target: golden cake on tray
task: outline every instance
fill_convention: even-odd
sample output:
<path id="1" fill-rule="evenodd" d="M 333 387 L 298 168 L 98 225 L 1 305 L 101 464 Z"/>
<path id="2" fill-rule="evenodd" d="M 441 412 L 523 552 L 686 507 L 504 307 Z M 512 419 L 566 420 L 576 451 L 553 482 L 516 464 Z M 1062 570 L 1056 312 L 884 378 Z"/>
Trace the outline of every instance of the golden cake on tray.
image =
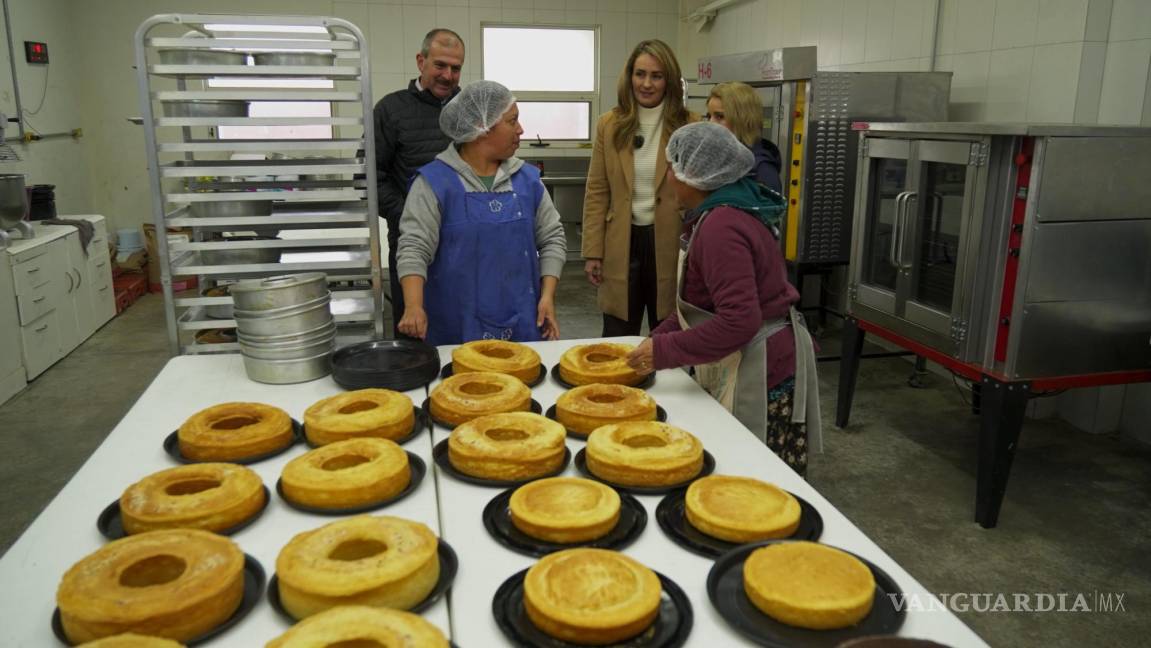
<path id="1" fill-rule="evenodd" d="M 566 447 L 565 442 L 566 433 L 562 425 L 540 415 L 528 412 L 514 412 L 479 417 L 456 427 L 451 433 L 448 443 L 448 457 L 452 467 L 461 472 L 479 478 L 503 481 L 516 481 L 530 479 L 557 472 L 563 464 Z"/>
<path id="2" fill-rule="evenodd" d="M 352 438 L 373 437 L 394 440 L 400 439 L 411 433 L 415 422 L 413 402 L 406 394 L 385 389 L 363 389 L 343 393 L 315 402 L 304 413 L 305 434 L 313 445 L 322 445 Z"/>
<path id="3" fill-rule="evenodd" d="M 607 535 L 620 520 L 620 495 L 612 488 L 594 480 L 562 477 L 554 477 L 534 481 L 519 487 L 509 499 L 510 520 L 518 530 L 531 537 L 549 542 L 565 544 L 590 541 Z"/>
<path id="4" fill-rule="evenodd" d="M 125 633 L 81 644 L 78 648 L 185 648 L 184 644 L 173 640 L 159 637 L 142 635 L 131 633 Z"/>
<path id="5" fill-rule="evenodd" d="M 628 486 L 657 487 L 683 483 L 697 476 L 703 468 L 703 447 L 699 440 L 687 431 L 665 423 L 649 421 L 645 422 L 627 422 L 602 426 L 589 435 L 586 448 L 586 467 L 593 475 L 612 483 Z"/>
<path id="6" fill-rule="evenodd" d="M 408 610 L 426 598 L 439 578 L 438 539 L 426 525 L 397 517 L 363 515 L 342 520 L 296 535 L 279 553 L 276 563 L 280 599 L 285 610 L 295 618 L 302 619 L 334 607 L 344 605 L 362 605 Z"/>
<path id="7" fill-rule="evenodd" d="M 417 614 L 393 609 L 349 605 L 333 608 L 310 617 L 296 624 L 286 632 L 268 643 L 265 648 L 314 648 L 339 646 L 350 648 L 354 646 L 388 648 L 448 648 L 449 642 L 441 630 Z"/>
<path id="8" fill-rule="evenodd" d="M 622 385 L 596 383 L 573 388 L 560 395 L 556 402 L 556 419 L 569 430 L 576 434 L 587 435 L 597 428 L 608 424 L 629 421 L 652 421 L 657 419 L 657 406 L 655 400 L 644 390 Z"/>
<path id="9" fill-rule="evenodd" d="M 651 570 L 634 559 L 615 551 L 587 548 L 574 548 L 547 555 L 529 569 L 524 580 L 524 608 L 531 622 L 547 635 L 564 641 L 588 645 L 604 645 L 616 643 L 640 634 L 653 623 L 658 615 L 662 588 L 658 576 Z"/>
<path id="10" fill-rule="evenodd" d="M 708 535 L 729 542 L 741 544 L 769 539 L 785 538 L 794 533 L 800 523 L 801 509 L 797 499 L 789 493 L 773 485 L 753 478 L 715 475 L 694 480 L 685 493 L 685 517 L 690 525 Z"/>
<path id="11" fill-rule="evenodd" d="M 430 412 L 436 419 L 455 426 L 479 417 L 492 414 L 512 412 L 528 412 L 531 407 L 531 391 L 522 381 L 507 374 L 488 372 L 469 372 L 452 376 L 442 381 L 432 392 L 429 399 Z"/>
<path id="12" fill-rule="evenodd" d="M 778 621 L 793 626 L 811 629 L 836 629 L 854 625 L 867 616 L 872 607 L 876 585 L 872 572 L 862 561 L 839 549 L 811 542 L 802 541 L 776 543 L 754 550 L 743 564 L 743 579 L 745 592 L 756 608 Z"/>
<path id="13" fill-rule="evenodd" d="M 472 372 L 493 372 L 511 375 L 526 383 L 530 383 L 540 377 L 541 359 L 536 351 L 524 344 L 500 340 L 477 340 L 461 345 L 452 351 L 453 375 Z"/>
<path id="14" fill-rule="evenodd" d="M 252 470 L 241 465 L 224 463 L 200 463 L 167 469 L 147 476 L 127 488 L 119 500 L 122 524 L 126 533 L 135 534 L 159 529 L 192 528 L 216 532 L 239 525 L 260 512 L 266 504 L 267 496 L 261 478 Z"/>
<path id="15" fill-rule="evenodd" d="M 280 483 L 284 496 L 293 503 L 322 509 L 344 509 L 368 505 L 391 498 L 406 489 L 412 477 L 407 453 L 395 442 L 385 439 L 364 437 L 338 441 L 310 451 L 290 461 L 283 469 Z"/>
<path id="16" fill-rule="evenodd" d="M 231 539 L 205 531 L 188 529 L 172 529 L 139 534 L 110 542 L 73 565 L 63 576 L 56 594 L 62 627 L 70 642 L 79 643 L 127 632 L 186 641 L 203 634 L 227 620 L 240 606 L 243 593 L 244 554 Z"/>
<path id="17" fill-rule="evenodd" d="M 212 406 L 194 414 L 179 429 L 177 435 L 180 452 L 186 458 L 193 461 L 235 461 L 281 450 L 294 442 L 294 433 L 290 416 L 283 409 L 260 403 L 232 402 Z"/>
<path id="18" fill-rule="evenodd" d="M 568 383 L 577 386 L 595 383 L 633 385 L 643 382 L 644 378 L 629 367 L 626 362 L 627 355 L 636 348 L 632 345 L 613 343 L 595 343 L 591 344 L 573 346 L 562 354 L 559 366 L 560 377 Z"/>

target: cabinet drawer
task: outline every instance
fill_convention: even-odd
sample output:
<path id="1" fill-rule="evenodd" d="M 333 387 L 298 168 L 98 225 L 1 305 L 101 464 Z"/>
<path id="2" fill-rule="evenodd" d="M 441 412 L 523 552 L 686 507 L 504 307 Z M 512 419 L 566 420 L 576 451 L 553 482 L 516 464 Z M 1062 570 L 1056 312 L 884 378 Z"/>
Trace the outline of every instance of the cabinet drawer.
<path id="1" fill-rule="evenodd" d="M 93 289 L 105 285 L 109 285 L 112 279 L 111 268 L 111 261 L 106 254 L 102 257 L 90 256 L 87 262 L 87 274 L 92 284 Z"/>
<path id="2" fill-rule="evenodd" d="M 55 308 L 56 300 L 50 290 L 52 286 L 48 283 L 17 295 L 17 301 L 20 324 L 25 325 L 30 324 Z"/>
<path id="3" fill-rule="evenodd" d="M 49 367 L 61 357 L 60 346 L 59 327 L 56 314 L 53 310 L 32 323 L 21 327 L 21 334 L 23 345 L 23 356 L 26 373 L 29 380 L 33 379 Z"/>
<path id="4" fill-rule="evenodd" d="M 19 263 L 13 267 L 14 284 L 18 295 L 25 294 L 43 288 L 52 282 L 54 275 L 54 269 L 52 265 L 54 255 L 48 254 L 46 248 L 45 253 L 23 262 Z"/>

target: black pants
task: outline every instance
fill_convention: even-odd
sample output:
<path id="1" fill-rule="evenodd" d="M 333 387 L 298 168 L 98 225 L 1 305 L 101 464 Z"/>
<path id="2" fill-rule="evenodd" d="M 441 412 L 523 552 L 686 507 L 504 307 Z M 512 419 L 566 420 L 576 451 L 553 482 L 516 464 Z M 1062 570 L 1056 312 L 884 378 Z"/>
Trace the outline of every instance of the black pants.
<path id="1" fill-rule="evenodd" d="M 393 319 L 393 331 L 394 339 L 414 339 L 399 331 L 398 325 L 404 313 L 404 301 L 402 287 L 398 275 L 396 258 L 400 234 L 398 218 L 394 223 L 391 219 L 386 219 L 387 226 L 388 258 L 388 271 L 389 289 L 392 307 Z"/>
<path id="2" fill-rule="evenodd" d="M 645 309 L 647 313 L 649 330 L 653 330 L 659 323 L 656 309 L 658 292 L 654 232 L 654 225 L 631 225 L 628 278 L 628 316 L 626 320 L 604 313 L 602 337 L 627 336 L 640 335 Z"/>

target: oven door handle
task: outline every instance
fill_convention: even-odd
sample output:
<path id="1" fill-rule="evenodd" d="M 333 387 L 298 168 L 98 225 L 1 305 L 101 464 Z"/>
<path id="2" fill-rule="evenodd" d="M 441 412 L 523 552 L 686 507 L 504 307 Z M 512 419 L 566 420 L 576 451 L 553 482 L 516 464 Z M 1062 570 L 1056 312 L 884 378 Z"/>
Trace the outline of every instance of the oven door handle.
<path id="1" fill-rule="evenodd" d="M 911 192 L 905 191 L 900 193 L 896 196 L 894 204 L 895 208 L 891 236 L 888 253 L 888 259 L 889 263 L 892 267 L 899 268 L 899 261 L 897 257 L 898 243 L 901 232 L 901 222 L 904 202 Z"/>
<path id="2" fill-rule="evenodd" d="M 903 203 L 902 217 L 900 221 L 900 228 L 898 246 L 896 255 L 898 260 L 898 269 L 905 270 L 911 269 L 913 263 L 905 261 L 906 238 L 908 230 L 909 211 L 913 201 L 918 202 L 918 192 L 910 190 L 904 198 Z"/>

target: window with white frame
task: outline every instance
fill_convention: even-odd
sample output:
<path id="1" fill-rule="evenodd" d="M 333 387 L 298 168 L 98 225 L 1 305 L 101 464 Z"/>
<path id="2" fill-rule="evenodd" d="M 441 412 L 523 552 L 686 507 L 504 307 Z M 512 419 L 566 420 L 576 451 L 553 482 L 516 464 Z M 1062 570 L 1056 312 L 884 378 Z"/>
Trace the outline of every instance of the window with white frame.
<path id="1" fill-rule="evenodd" d="M 598 113 L 598 28 L 583 26 L 528 26 L 485 23 L 481 25 L 482 37 L 481 69 L 483 79 L 498 81 L 516 94 L 525 139 L 589 141 L 591 137 L 592 120 Z"/>

